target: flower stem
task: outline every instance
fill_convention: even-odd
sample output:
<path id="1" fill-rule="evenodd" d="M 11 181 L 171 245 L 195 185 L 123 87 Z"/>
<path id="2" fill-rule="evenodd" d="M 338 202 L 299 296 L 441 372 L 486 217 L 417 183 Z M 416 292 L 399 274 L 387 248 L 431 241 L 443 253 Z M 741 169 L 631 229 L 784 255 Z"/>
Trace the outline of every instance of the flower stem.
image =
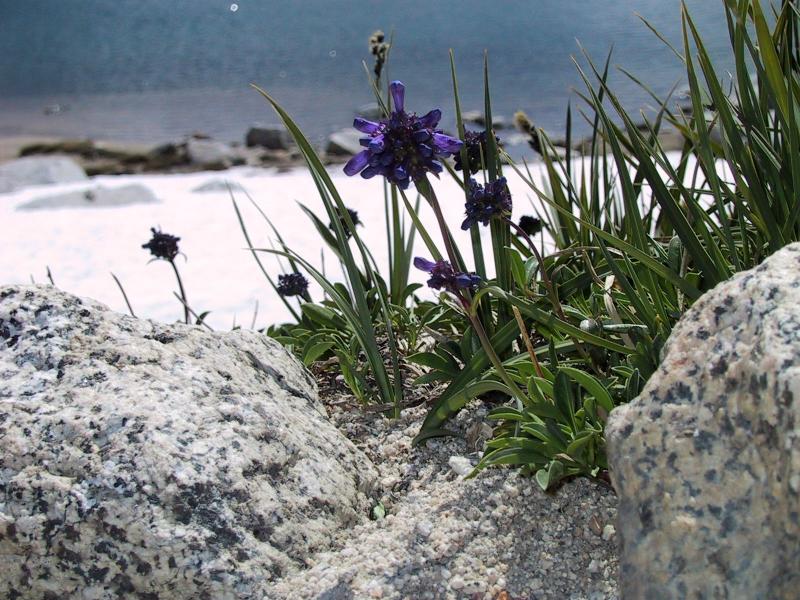
<path id="1" fill-rule="evenodd" d="M 459 297 L 465 307 L 470 322 L 478 337 L 484 350 L 489 358 L 498 375 L 505 384 L 517 402 L 518 408 L 522 408 L 527 400 L 525 396 L 503 366 L 480 320 L 469 308 L 470 301 L 466 298 Z M 450 262 L 456 270 L 464 268 L 455 251 L 454 246 L 437 198 L 427 178 L 424 178 L 416 182 L 418 191 L 427 199 L 434 211 L 440 228 Z"/>
<path id="2" fill-rule="evenodd" d="M 542 280 L 555 311 L 562 320 L 565 320 L 563 309 L 547 272 L 541 255 L 538 249 L 526 232 L 510 219 L 506 219 L 507 223 L 512 227 L 519 236 L 526 240 L 527 244 L 531 249 L 538 263 L 542 276 Z"/>
<path id="3" fill-rule="evenodd" d="M 469 318 L 474 329 L 478 336 L 482 346 L 499 376 L 509 389 L 517 403 L 517 407 L 521 409 L 527 401 L 525 396 L 503 366 L 488 337 L 479 319 L 469 310 Z"/>
<path id="4" fill-rule="evenodd" d="M 185 322 L 187 325 L 190 324 L 190 315 L 189 311 L 188 302 L 183 284 L 178 270 L 174 260 L 169 260 L 170 263 L 173 269 L 178 283 L 181 296 L 183 301 Z"/>
<path id="5" fill-rule="evenodd" d="M 525 239 L 532 251 L 538 262 L 542 276 L 542 281 L 545 286 L 549 298 L 559 318 L 565 321 L 567 320 L 557 294 L 546 270 L 542 257 L 537 248 L 527 233 L 511 220 L 507 218 L 507 221 L 521 237 Z M 582 343 L 573 337 L 576 349 L 584 358 L 588 360 L 595 372 L 599 374 L 600 372 L 596 365 L 584 348 Z"/>
<path id="6" fill-rule="evenodd" d="M 433 210 L 442 235 L 446 251 L 450 262 L 454 269 L 461 270 L 463 266 L 457 255 L 446 223 L 437 197 L 426 176 L 416 182 L 417 190 L 427 199 Z"/>

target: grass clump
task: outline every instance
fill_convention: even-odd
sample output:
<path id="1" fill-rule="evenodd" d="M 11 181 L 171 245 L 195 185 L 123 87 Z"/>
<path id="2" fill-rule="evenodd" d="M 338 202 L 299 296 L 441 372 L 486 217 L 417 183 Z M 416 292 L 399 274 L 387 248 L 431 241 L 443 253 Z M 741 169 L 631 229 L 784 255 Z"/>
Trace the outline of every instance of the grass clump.
<path id="1" fill-rule="evenodd" d="M 288 259 L 292 271 L 303 271 L 322 287 L 327 297 L 319 303 L 303 296 L 295 322 L 269 330 L 308 364 L 325 360 L 337 365 L 357 399 L 382 403 L 399 415 L 406 385 L 442 384 L 415 442 L 448 434 L 447 423 L 470 399 L 487 396 L 504 401 L 489 414 L 497 426 L 476 471 L 493 465 L 517 465 L 533 475 L 544 490 L 568 476 L 606 477 L 604 426 L 612 409 L 635 398 L 659 365 L 661 351 L 678 319 L 701 295 L 736 272 L 756 266 L 769 254 L 800 238 L 800 75 L 799 15 L 796 1 L 786 1 L 769 16 L 758 0 L 726 0 L 725 14 L 736 71 L 729 76 L 717 72 L 686 8 L 682 13 L 682 44 L 672 49 L 687 71 L 689 106 L 651 94 L 657 110 L 643 121 L 626 111 L 608 83 L 610 57 L 600 66 L 587 57 L 577 67 L 585 85 L 577 112 L 567 111 L 566 147 L 562 150 L 520 114 L 542 158 L 542 177 L 508 157 L 494 131 L 468 132 L 462 121 L 454 56 L 451 60 L 457 139 L 436 129 L 442 113 L 435 109 L 421 117 L 405 112 L 402 83 L 384 84 L 390 44 L 380 54 L 380 67 L 370 77 L 385 117 L 378 123 L 357 119 L 355 126 L 364 133 L 364 150 L 345 166 L 346 173 L 383 177 L 389 268 L 384 278 L 321 161 L 289 115 L 261 89 L 297 141 L 326 209 L 324 219 L 305 209 L 316 230 L 342 264 L 345 282 L 335 283 L 279 240 L 280 249 L 263 250 Z M 440 208 L 431 175 L 454 178 L 464 190 L 467 218 L 461 226 L 471 234 L 471 248 L 457 248 Z M 510 219 L 512 199 L 503 175 L 515 172 L 542 207 L 521 226 Z M 428 284 L 441 292 L 437 301 L 421 300 L 408 280 L 412 263 L 429 274 Z M 570 148 L 575 114 L 593 127 L 587 153 L 580 157 Z M 678 154 L 664 151 L 660 136 L 668 127 L 679 131 L 685 143 Z M 485 123 L 492 123 L 488 59 L 484 66 Z M 438 231 L 427 231 L 418 217 L 423 208 L 437 216 Z M 403 381 L 409 363 L 426 369 L 414 382 Z M 490 249 L 483 246 L 479 228 L 490 228 Z M 414 257 L 415 235 L 427 249 Z M 447 159 L 456 156 L 458 171 Z"/>

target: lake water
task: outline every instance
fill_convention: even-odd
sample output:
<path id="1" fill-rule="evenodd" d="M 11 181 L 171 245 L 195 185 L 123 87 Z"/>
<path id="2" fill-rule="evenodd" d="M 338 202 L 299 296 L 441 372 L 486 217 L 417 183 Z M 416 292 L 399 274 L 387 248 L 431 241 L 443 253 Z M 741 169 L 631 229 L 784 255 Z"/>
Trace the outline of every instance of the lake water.
<path id="1" fill-rule="evenodd" d="M 354 108 L 372 100 L 361 61 L 370 61 L 366 40 L 375 28 L 395 33 L 389 75 L 406 82 L 408 108 L 423 112 L 436 105 L 444 108 L 446 127 L 453 114 L 448 49 L 455 49 L 464 110 L 481 108 L 483 49 L 489 50 L 494 112 L 507 117 L 523 108 L 537 124 L 558 135 L 563 127 L 567 102 L 577 98 L 571 90 L 583 86 L 570 57 L 579 53 L 577 39 L 599 63 L 613 45 L 612 64 L 624 66 L 662 94 L 681 81 L 683 70 L 677 59 L 637 18 L 636 12 L 649 20 L 670 40 L 680 43 L 679 0 L 462 0 L 458 2 L 351 0 L 240 0 L 236 2 L 217 0 L 0 0 L 0 135 L 37 134 L 161 142 L 198 130 L 224 140 L 241 140 L 249 124 L 277 120 L 249 83 L 255 82 L 272 93 L 316 141 L 351 122 Z M 727 35 L 721 0 L 688 0 L 688 5 L 720 67 L 728 68 Z M 616 73 L 613 86 L 631 109 L 647 106 L 648 96 L 626 77 Z M 61 105 L 61 113 L 45 115 L 45 106 Z"/>

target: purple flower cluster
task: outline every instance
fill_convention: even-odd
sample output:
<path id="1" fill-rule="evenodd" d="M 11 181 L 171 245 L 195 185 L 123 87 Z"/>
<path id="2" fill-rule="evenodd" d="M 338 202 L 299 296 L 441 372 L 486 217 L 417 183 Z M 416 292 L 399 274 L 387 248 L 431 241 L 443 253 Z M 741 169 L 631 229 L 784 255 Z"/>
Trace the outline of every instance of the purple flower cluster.
<path id="1" fill-rule="evenodd" d="M 477 183 L 474 179 L 470 178 L 468 184 L 466 208 L 466 218 L 462 224 L 462 230 L 468 230 L 473 224 L 480 223 L 487 225 L 492 218 L 509 218 L 512 210 L 512 199 L 505 177 L 501 177 L 483 186 Z"/>
<path id="2" fill-rule="evenodd" d="M 466 131 L 464 143 L 467 155 L 467 169 L 463 168 L 461 157 L 461 153 L 455 155 L 455 170 L 466 171 L 469 176 L 482 170 L 482 156 L 484 160 L 487 154 L 487 131 Z M 495 136 L 496 143 L 500 146 L 500 140 Z"/>
<path id="3" fill-rule="evenodd" d="M 389 87 L 395 108 L 389 118 L 376 123 L 359 117 L 354 120 L 354 127 L 367 135 L 359 141 L 366 149 L 354 156 L 344 167 L 344 172 L 350 176 L 360 173 L 363 178 L 370 178 L 381 174 L 391 183 L 398 185 L 402 189 L 406 189 L 411 181 L 418 181 L 428 172 L 439 174 L 443 169 L 440 159 L 458 152 L 462 145 L 461 141 L 445 134 L 436 128 L 441 118 L 441 110 L 435 109 L 421 117 L 404 111 L 404 84 L 394 80 Z"/>
<path id="4" fill-rule="evenodd" d="M 162 259 L 172 262 L 179 253 L 178 243 L 180 238 L 160 231 L 151 227 L 152 236 L 151 240 L 141 246 L 144 249 L 148 249 L 155 259 Z"/>
<path id="5" fill-rule="evenodd" d="M 474 289 L 481 283 L 481 279 L 478 275 L 461 272 L 456 272 L 452 266 L 448 261 L 442 260 L 434 262 L 417 256 L 414 260 L 414 266 L 418 269 L 428 272 L 431 276 L 427 283 L 430 288 L 437 289 L 444 289 L 458 296 L 460 291 L 466 289 Z"/>
<path id="6" fill-rule="evenodd" d="M 301 273 L 294 272 L 284 275 L 279 275 L 278 280 L 277 291 L 279 295 L 284 297 L 295 296 L 303 296 L 307 291 L 309 284 L 307 280 Z"/>

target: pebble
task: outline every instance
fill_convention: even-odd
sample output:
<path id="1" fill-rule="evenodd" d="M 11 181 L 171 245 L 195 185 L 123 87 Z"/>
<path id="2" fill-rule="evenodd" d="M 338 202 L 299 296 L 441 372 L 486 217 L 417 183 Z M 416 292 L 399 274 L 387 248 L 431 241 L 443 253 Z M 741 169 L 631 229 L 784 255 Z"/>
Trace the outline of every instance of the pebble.
<path id="1" fill-rule="evenodd" d="M 467 458 L 462 456 L 451 456 L 448 461 L 450 468 L 458 475 L 463 477 L 469 474 L 473 468 L 471 461 Z"/>
<path id="2" fill-rule="evenodd" d="M 424 520 L 417 523 L 416 530 L 419 535 L 425 538 L 427 538 L 431 535 L 433 528 L 432 522 Z"/>
<path id="3" fill-rule="evenodd" d="M 606 541 L 610 541 L 614 537 L 616 533 L 616 529 L 612 524 L 608 524 L 603 528 L 602 539 Z"/>
<path id="4" fill-rule="evenodd" d="M 463 579 L 460 575 L 455 575 L 449 580 L 449 584 L 452 589 L 456 590 L 460 590 L 465 587 L 465 583 Z"/>

